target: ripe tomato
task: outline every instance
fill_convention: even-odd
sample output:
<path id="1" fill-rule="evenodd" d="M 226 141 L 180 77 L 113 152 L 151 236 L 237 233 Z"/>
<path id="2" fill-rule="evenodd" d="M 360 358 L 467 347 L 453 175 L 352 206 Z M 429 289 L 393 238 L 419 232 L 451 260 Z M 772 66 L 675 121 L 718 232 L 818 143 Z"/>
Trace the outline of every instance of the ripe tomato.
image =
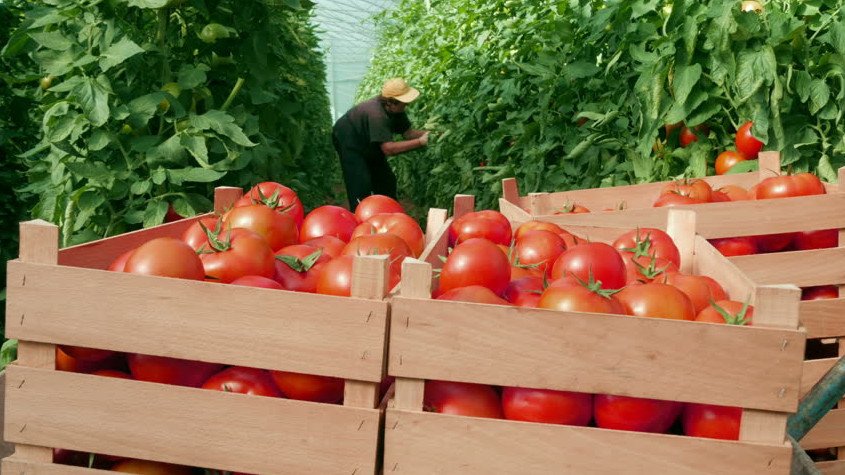
<path id="1" fill-rule="evenodd" d="M 388 255 L 390 266 L 390 278 L 389 285 L 391 289 L 399 283 L 402 264 L 406 258 L 413 257 L 413 253 L 403 239 L 393 234 L 372 234 L 370 235 L 364 235 L 353 238 L 347 245 L 343 251 L 343 255 L 360 256 Z"/>
<path id="2" fill-rule="evenodd" d="M 699 139 L 698 137 L 692 130 L 685 126 L 683 127 L 679 136 L 679 142 L 682 147 L 686 147 L 692 143 L 698 141 Z"/>
<path id="3" fill-rule="evenodd" d="M 59 345 L 58 347 L 67 355 L 77 360 L 89 362 L 99 362 L 115 355 L 114 351 L 66 345 Z"/>
<path id="4" fill-rule="evenodd" d="M 635 316 L 683 320 L 694 320 L 696 315 L 691 301 L 687 295 L 677 288 L 667 284 L 657 283 L 645 283 L 647 284 L 629 286 L 619 292 L 616 296 L 623 306 L 627 314 Z"/>
<path id="5" fill-rule="evenodd" d="M 676 272 L 674 273 L 668 273 L 659 281 L 673 286 L 677 288 L 687 295 L 692 303 L 696 315 L 704 309 L 708 307 L 711 301 L 723 300 L 727 299 L 727 294 L 718 282 L 707 276 L 689 275 Z"/>
<path id="6" fill-rule="evenodd" d="M 680 253 L 672 238 L 665 232 L 659 229 L 653 228 L 640 228 L 626 232 L 619 236 L 612 244 L 614 248 L 621 252 L 625 251 L 637 254 L 657 257 L 669 260 L 677 266 L 680 266 Z"/>
<path id="7" fill-rule="evenodd" d="M 723 193 L 729 197 L 730 201 L 740 201 L 753 199 L 749 191 L 737 185 L 725 185 L 717 190 Z"/>
<path id="8" fill-rule="evenodd" d="M 449 245 L 454 246 L 472 238 L 484 238 L 489 240 L 496 244 L 506 245 L 510 245 L 512 238 L 512 232 L 511 225 L 505 216 L 496 211 L 486 210 L 485 211 L 471 212 L 453 221 L 449 229 Z"/>
<path id="9" fill-rule="evenodd" d="M 514 240 L 519 240 L 524 235 L 531 231 L 538 230 L 543 230 L 552 232 L 559 235 L 566 241 L 565 236 L 571 236 L 571 234 L 559 226 L 555 224 L 543 221 L 535 221 L 526 222 L 519 226 L 513 235 Z M 505 246 L 509 245 L 511 243 L 507 243 Z"/>
<path id="10" fill-rule="evenodd" d="M 795 234 L 793 243 L 797 250 L 807 250 L 831 248 L 837 247 L 839 243 L 838 229 L 824 230 L 801 232 Z"/>
<path id="11" fill-rule="evenodd" d="M 721 191 L 715 190 L 711 193 L 711 202 L 715 203 L 724 202 L 728 202 L 732 201 L 728 195 Z"/>
<path id="12" fill-rule="evenodd" d="M 283 394 L 283 396 L 290 399 L 315 402 L 332 403 L 343 401 L 345 380 L 339 378 L 280 371 L 270 371 L 271 377 Z"/>
<path id="13" fill-rule="evenodd" d="M 699 202 L 709 202 L 711 197 L 712 189 L 710 185 L 706 181 L 697 179 L 685 179 L 681 180 L 675 181 L 666 184 L 661 191 L 660 195 L 675 194 L 688 197 Z"/>
<path id="14" fill-rule="evenodd" d="M 510 420 L 579 426 L 587 426 L 591 420 L 593 412 L 593 394 L 564 391 L 510 387 L 504 387 L 502 393 L 503 416 Z"/>
<path id="15" fill-rule="evenodd" d="M 126 263 L 131 255 L 135 249 L 130 249 L 117 257 L 109 266 L 107 270 L 115 272 L 124 272 Z"/>
<path id="16" fill-rule="evenodd" d="M 672 207 L 677 206 L 701 204 L 703 201 L 676 193 L 669 193 L 661 195 L 654 203 L 652 207 Z"/>
<path id="17" fill-rule="evenodd" d="M 696 315 L 695 321 L 736 325 L 752 325 L 754 307 L 743 302 L 728 300 L 719 300 L 712 303 Z"/>
<path id="18" fill-rule="evenodd" d="M 322 269 L 317 275 L 316 287 L 315 289 L 317 294 L 344 296 L 349 297 L 351 294 L 351 285 L 354 256 L 341 256 L 326 263 Z"/>
<path id="19" fill-rule="evenodd" d="M 211 363 L 192 361 L 150 355 L 128 354 L 127 359 L 130 371 L 135 380 L 192 387 L 199 387 L 212 375 L 222 369 L 223 365 Z"/>
<path id="20" fill-rule="evenodd" d="M 729 440 L 738 440 L 742 413 L 743 408 L 690 403 L 683 409 L 682 420 L 683 430 L 685 435 L 693 437 L 700 437 Z"/>
<path id="21" fill-rule="evenodd" d="M 758 252 L 763 253 L 774 252 L 778 252 L 786 250 L 791 246 L 795 236 L 795 233 L 780 233 L 778 234 L 762 235 L 754 236 Z"/>
<path id="22" fill-rule="evenodd" d="M 810 174 L 803 174 L 794 176 L 786 175 L 782 175 L 766 178 L 758 184 L 755 195 L 756 199 L 773 199 L 824 194 L 824 187 L 818 179 Z"/>
<path id="23" fill-rule="evenodd" d="M 672 425 L 679 415 L 683 407 L 682 403 L 675 401 L 668 401 L 622 396 L 607 395 L 599 394 L 594 397 L 594 413 L 596 425 L 601 428 L 632 431 L 658 433 L 665 433 Z"/>
<path id="24" fill-rule="evenodd" d="M 458 301 L 487 304 L 502 305 L 510 306 L 510 302 L 500 297 L 487 288 L 479 285 L 473 285 L 465 287 L 455 288 L 448 291 L 441 293 L 436 300 L 443 300 Z"/>
<path id="25" fill-rule="evenodd" d="M 601 293 L 595 288 L 591 288 L 569 279 L 561 279 L 566 282 L 557 281 L 544 290 L 538 303 L 538 308 L 567 312 L 581 312 L 611 314 L 625 314 L 624 309 L 615 296 Z"/>
<path id="26" fill-rule="evenodd" d="M 411 217 L 402 213 L 383 213 L 371 217 L 365 222 L 357 226 L 352 235 L 353 238 L 364 235 L 379 234 L 393 234 L 404 240 L 412 252 L 414 257 L 418 257 L 423 252 L 425 244 L 425 235 L 419 224 Z"/>
<path id="27" fill-rule="evenodd" d="M 203 264 L 207 280 L 222 283 L 229 283 L 245 276 L 259 276 L 269 278 L 273 276 L 275 269 L 273 251 L 265 238 L 248 229 L 242 228 L 221 231 L 219 235 L 211 235 L 208 246 L 200 247 L 199 256 Z"/>
<path id="28" fill-rule="evenodd" d="M 191 475 L 193 471 L 192 467 L 156 462 L 130 459 L 118 463 L 111 468 L 111 471 L 136 474 L 141 475 Z"/>
<path id="29" fill-rule="evenodd" d="M 185 242 L 194 250 L 198 250 L 203 246 L 208 247 L 208 232 L 222 232 L 222 225 L 217 217 L 205 217 L 195 222 L 184 231 L 181 238 Z"/>
<path id="30" fill-rule="evenodd" d="M 351 238 L 355 228 L 360 224 L 357 217 L 349 211 L 338 206 L 326 205 L 317 208 L 310 212 L 305 218 L 300 231 L 300 240 L 303 242 L 323 236 L 333 236 L 338 238 L 347 243 Z"/>
<path id="31" fill-rule="evenodd" d="M 346 246 L 346 242 L 336 237 L 327 235 L 308 240 L 302 243 L 303 244 L 323 250 L 324 254 L 328 255 L 332 260 L 342 255 L 343 250 Z"/>
<path id="32" fill-rule="evenodd" d="M 743 237 L 739 237 L 712 239 L 708 241 L 722 254 L 726 257 L 757 254 L 758 250 L 756 240 L 750 236 Z"/>
<path id="33" fill-rule="evenodd" d="M 231 282 L 231 285 L 247 286 L 251 287 L 264 288 L 278 290 L 284 290 L 281 284 L 274 280 L 266 277 L 253 275 L 248 275 L 239 278 Z"/>
<path id="34" fill-rule="evenodd" d="M 823 286 L 819 286 L 802 288 L 802 295 L 801 300 L 835 299 L 839 297 L 839 290 L 837 286 L 831 285 L 827 285 Z"/>
<path id="35" fill-rule="evenodd" d="M 727 174 L 730 169 L 735 165 L 740 162 L 747 160 L 745 156 L 736 151 L 730 150 L 726 150 L 718 155 L 715 164 L 716 175 L 722 175 Z"/>
<path id="36" fill-rule="evenodd" d="M 376 215 L 384 213 L 405 213 L 403 206 L 397 201 L 390 197 L 382 195 L 372 195 L 365 198 L 359 202 L 355 209 L 355 215 L 360 222 L 364 222 Z"/>
<path id="37" fill-rule="evenodd" d="M 61 346 L 56 346 L 56 369 L 60 371 L 83 373 L 92 373 L 104 369 L 122 369 L 125 365 L 125 355 L 121 353 L 115 353 L 111 356 L 107 358 L 99 360 L 87 360 L 77 359 L 70 356 L 63 351 Z"/>
<path id="38" fill-rule="evenodd" d="M 425 382 L 424 401 L 424 407 L 430 411 L 444 414 L 501 419 L 503 415 L 499 396 L 492 386 L 478 384 L 429 380 Z"/>
<path id="39" fill-rule="evenodd" d="M 553 213 L 554 215 L 571 214 L 575 214 L 590 213 L 590 210 L 586 207 L 582 205 L 571 202 L 566 202 L 563 207 L 557 210 Z"/>
<path id="40" fill-rule="evenodd" d="M 801 185 L 801 188 L 804 196 L 826 194 L 826 189 L 824 183 L 815 175 L 809 172 L 805 172 L 794 175 L 794 180 Z"/>
<path id="41" fill-rule="evenodd" d="M 566 244 L 560 236 L 550 231 L 542 230 L 536 230 L 523 234 L 515 243 L 513 249 L 513 260 L 516 265 L 528 266 L 535 269 L 541 274 L 550 276 L 554 264 L 557 259 L 567 248 Z"/>
<path id="42" fill-rule="evenodd" d="M 754 122 L 749 121 L 738 128 L 735 137 L 736 150 L 749 159 L 753 159 L 757 158 L 759 151 L 762 149 L 763 143 L 754 137 L 751 130 Z"/>
<path id="43" fill-rule="evenodd" d="M 153 239 L 139 246 L 127 260 L 124 271 L 130 273 L 196 280 L 203 280 L 205 276 L 202 262 L 193 249 L 183 241 L 170 237 L 163 237 Z"/>
<path id="44" fill-rule="evenodd" d="M 517 279 L 513 279 L 508 285 L 503 295 L 507 301 L 516 306 L 534 308 L 538 307 L 542 292 L 544 291 L 544 279 L 539 276 L 525 276 Z"/>
<path id="45" fill-rule="evenodd" d="M 678 266 L 673 262 L 666 259 L 647 255 L 642 255 L 638 256 L 630 252 L 621 252 L 626 269 L 626 278 L 627 284 L 640 283 L 646 283 L 661 279 L 664 275 L 679 271 Z"/>
<path id="46" fill-rule="evenodd" d="M 267 206 L 262 204 L 234 207 L 222 217 L 224 227 L 229 226 L 233 228 L 243 228 L 251 230 L 264 238 L 272 251 L 294 244 L 298 243 L 298 232 L 294 218 L 287 214 L 279 213 Z"/>
<path id="47" fill-rule="evenodd" d="M 596 242 L 586 242 L 565 250 L 554 263 L 551 276 L 554 279 L 572 275 L 585 282 L 590 282 L 593 278 L 596 282 L 600 282 L 603 289 L 620 289 L 626 284 L 626 270 L 624 262 L 618 251 L 608 244 Z"/>
<path id="48" fill-rule="evenodd" d="M 439 281 L 440 292 L 446 292 L 452 289 L 474 285 L 481 285 L 488 288 L 498 295 L 502 295 L 510 280 L 511 268 L 506 255 L 494 244 L 489 240 L 478 238 L 473 238 L 462 242 L 456 246 L 448 257 L 442 268 Z"/>
<path id="49" fill-rule="evenodd" d="M 247 206 L 257 204 L 263 204 L 274 210 L 291 216 L 298 227 L 302 225 L 304 214 L 304 208 L 296 192 L 285 186 L 275 182 L 262 182 L 251 188 L 240 200 L 235 203 L 235 207 Z"/>
<path id="50" fill-rule="evenodd" d="M 301 244 L 286 247 L 276 252 L 275 273 L 273 278 L 283 289 L 287 290 L 312 293 L 316 292 L 318 277 L 331 258 L 320 249 L 306 245 Z"/>
<path id="51" fill-rule="evenodd" d="M 212 376 L 202 384 L 202 388 L 207 389 L 251 395 L 255 395 L 271 397 L 281 397 L 281 393 L 267 370 L 243 367 L 230 367 Z"/>

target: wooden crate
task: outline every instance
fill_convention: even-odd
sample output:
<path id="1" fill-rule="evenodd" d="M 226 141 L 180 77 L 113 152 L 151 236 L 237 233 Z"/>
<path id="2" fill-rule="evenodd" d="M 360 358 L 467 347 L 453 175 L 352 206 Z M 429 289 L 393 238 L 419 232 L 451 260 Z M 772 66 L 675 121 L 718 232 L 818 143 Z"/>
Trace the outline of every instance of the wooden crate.
<path id="1" fill-rule="evenodd" d="M 799 288 L 792 286 L 761 286 L 754 283 L 703 238 L 694 234 L 694 213 L 676 210 L 663 225 L 675 238 L 682 251 L 682 267 L 716 278 L 733 298 L 745 299 L 750 295 L 756 308 L 754 328 L 634 317 L 561 312 L 430 299 L 432 265 L 439 267 L 437 255 L 446 253 L 446 226 L 430 245 L 424 261 L 406 261 L 400 295 L 393 299 L 388 373 L 396 377 L 396 391 L 386 413 L 384 471 L 388 473 L 640 473 L 706 474 L 790 473 L 791 448 L 784 442 L 787 416 L 797 408 L 803 367 L 805 333 L 798 329 Z M 424 382 L 428 379 L 611 394 L 744 407 L 739 441 L 724 441 L 678 436 L 453 416 L 423 412 Z M 457 217 L 473 208 L 467 197 L 458 197 L 454 210 Z M 617 236 L 622 230 L 605 232 L 592 227 L 591 238 Z"/>
<path id="2" fill-rule="evenodd" d="M 44 222 L 22 223 L 20 259 L 8 262 L 7 336 L 20 339 L 19 358 L 6 371 L 5 439 L 17 445 L 15 454 L 3 461 L 3 472 L 48 474 L 57 473 L 95 473 L 99 471 L 52 464 L 52 447 L 248 473 L 313 473 L 364 474 L 378 471 L 383 412 L 377 399 L 384 372 L 388 321 L 387 257 L 356 257 L 352 298 L 346 298 L 102 271 L 117 255 L 157 236 L 178 236 L 199 217 L 61 250 L 57 249 L 58 228 Z M 55 371 L 55 347 L 62 344 L 345 378 L 344 405 L 324 404 L 246 395 Z M 240 189 L 222 188 L 215 195 L 215 208 L 222 211 L 242 195 Z"/>

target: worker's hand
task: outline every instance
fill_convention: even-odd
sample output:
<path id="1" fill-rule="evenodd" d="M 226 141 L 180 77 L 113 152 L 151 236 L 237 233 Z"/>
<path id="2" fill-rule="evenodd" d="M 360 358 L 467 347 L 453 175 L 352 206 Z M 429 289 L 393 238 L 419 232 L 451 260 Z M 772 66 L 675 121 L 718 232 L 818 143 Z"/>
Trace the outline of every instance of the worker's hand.
<path id="1" fill-rule="evenodd" d="M 425 132 L 422 136 L 419 137 L 420 143 L 423 146 L 427 146 L 429 138 L 429 132 Z"/>

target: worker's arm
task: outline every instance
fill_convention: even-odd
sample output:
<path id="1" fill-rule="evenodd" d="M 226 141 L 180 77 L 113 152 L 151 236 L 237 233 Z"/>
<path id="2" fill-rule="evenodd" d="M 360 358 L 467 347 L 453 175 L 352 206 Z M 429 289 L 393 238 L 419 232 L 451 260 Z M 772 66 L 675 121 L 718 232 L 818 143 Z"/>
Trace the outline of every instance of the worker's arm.
<path id="1" fill-rule="evenodd" d="M 427 133 L 428 132 L 424 130 L 420 130 L 410 129 L 403 133 L 404 138 L 409 140 L 412 139 L 420 138 L 421 137 Z"/>
<path id="2" fill-rule="evenodd" d="M 426 146 L 428 142 L 428 134 L 424 132 L 420 137 L 402 141 L 394 142 L 385 142 L 381 144 L 381 151 L 387 156 L 397 155 Z"/>

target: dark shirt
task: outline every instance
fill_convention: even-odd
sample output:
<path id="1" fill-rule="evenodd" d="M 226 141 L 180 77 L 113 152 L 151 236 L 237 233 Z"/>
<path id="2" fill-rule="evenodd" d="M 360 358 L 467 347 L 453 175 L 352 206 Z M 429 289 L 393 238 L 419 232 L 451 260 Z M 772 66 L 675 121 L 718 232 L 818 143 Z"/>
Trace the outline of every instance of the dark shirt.
<path id="1" fill-rule="evenodd" d="M 387 112 L 376 97 L 358 104 L 337 120 L 332 131 L 344 151 L 361 154 L 369 161 L 383 160 L 385 157 L 380 145 L 392 140 L 394 134 L 403 134 L 412 127 L 406 113 L 392 114 Z"/>

